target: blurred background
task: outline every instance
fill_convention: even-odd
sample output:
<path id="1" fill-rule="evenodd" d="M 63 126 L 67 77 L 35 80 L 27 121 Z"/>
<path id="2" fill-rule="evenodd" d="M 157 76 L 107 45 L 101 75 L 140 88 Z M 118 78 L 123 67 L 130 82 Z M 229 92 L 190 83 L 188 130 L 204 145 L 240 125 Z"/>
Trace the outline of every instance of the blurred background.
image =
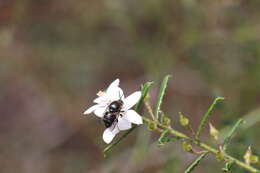
<path id="1" fill-rule="evenodd" d="M 102 139 L 104 124 L 94 115 L 82 116 L 85 109 L 91 106 L 98 90 L 106 88 L 114 79 L 119 78 L 126 95 L 140 89 L 141 84 L 150 81 L 155 81 L 151 93 L 151 103 L 154 105 L 162 78 L 168 73 L 172 76 L 162 108 L 167 115 L 171 116 L 173 126 L 182 131 L 178 124 L 178 112 L 182 112 L 191 119 L 192 126 L 196 128 L 202 116 L 216 95 L 226 97 L 225 103 L 220 105 L 210 120 L 215 127 L 220 130 L 231 125 L 240 117 L 248 120 L 235 137 L 228 152 L 241 159 L 248 146 L 252 145 L 253 152 L 260 155 L 260 140 L 258 132 L 260 128 L 260 60 L 260 0 L 220 0 L 216 1 L 198 0 L 146 0 L 142 1 L 132 0 L 80 0 L 76 1 L 66 0 L 0 0 L 0 158 L 0 173 L 83 173 L 137 173 L 141 172 L 180 173 L 194 159 L 193 155 L 181 152 L 181 146 L 177 143 L 168 144 L 163 147 L 157 147 L 158 134 L 151 133 L 143 126 L 131 134 L 110 153 L 107 158 L 103 157 L 102 149 L 106 146 Z M 193 173 L 220 173 L 224 163 L 216 163 L 214 156 L 209 156 Z M 235 168 L 235 172 L 242 173 L 247 171 Z M 208 132 L 206 129 L 203 138 L 209 138 Z M 147 116 L 145 110 L 143 115 Z"/>

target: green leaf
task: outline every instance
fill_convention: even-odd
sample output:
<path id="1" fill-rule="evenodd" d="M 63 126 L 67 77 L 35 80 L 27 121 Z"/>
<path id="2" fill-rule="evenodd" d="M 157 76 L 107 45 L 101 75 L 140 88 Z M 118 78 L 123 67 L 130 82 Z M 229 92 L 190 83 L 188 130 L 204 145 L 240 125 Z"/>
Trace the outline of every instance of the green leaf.
<path id="1" fill-rule="evenodd" d="M 228 134 L 224 139 L 223 146 L 223 150 L 224 152 L 227 148 L 227 147 L 229 144 L 231 140 L 231 139 L 235 133 L 244 121 L 243 119 L 239 119 L 232 128 Z"/>
<path id="2" fill-rule="evenodd" d="M 204 115 L 202 120 L 201 121 L 196 134 L 196 139 L 198 139 L 201 133 L 201 132 L 205 126 L 207 121 L 209 117 L 212 113 L 214 108 L 218 103 L 219 102 L 224 100 L 224 98 L 222 97 L 217 97 L 213 102 L 211 106 L 210 106 L 208 110 Z"/>
<path id="3" fill-rule="evenodd" d="M 149 90 L 151 87 L 153 83 L 154 82 L 148 82 L 144 84 L 141 90 L 142 94 L 142 95 L 138 103 L 136 104 L 135 109 L 138 113 L 139 112 L 141 108 L 141 106 L 143 103 L 147 95 Z"/>
<path id="4" fill-rule="evenodd" d="M 169 136 L 170 134 L 169 129 L 165 129 L 161 135 L 160 136 L 157 142 L 158 147 L 159 146 L 162 146 L 166 143 L 170 142 L 174 142 L 178 140 L 178 138 L 176 137 Z"/>
<path id="5" fill-rule="evenodd" d="M 154 82 L 149 82 L 145 83 L 141 90 L 142 94 L 142 95 L 139 101 L 135 107 L 135 109 L 138 113 L 140 111 L 141 107 L 141 106 L 143 103 L 143 102 L 147 95 L 149 90 L 153 83 Z M 106 153 L 109 151 L 119 143 L 126 137 L 136 128 L 139 126 L 133 126 L 132 128 L 127 131 L 121 136 L 116 140 L 107 146 L 103 151 L 103 152 L 106 157 Z"/>
<path id="6" fill-rule="evenodd" d="M 165 91 L 167 87 L 168 82 L 171 76 L 172 75 L 169 75 L 165 76 L 161 84 L 161 85 L 158 98 L 157 101 L 156 107 L 155 116 L 157 120 L 160 120 L 160 117 L 159 117 L 161 109 L 161 105 L 163 100 L 164 94 L 165 96 Z"/>
<path id="7" fill-rule="evenodd" d="M 233 159 L 232 161 L 230 161 L 226 163 L 224 168 L 222 168 L 222 171 L 225 172 L 230 172 L 232 167 L 233 167 L 233 166 L 235 162 Z"/>
<path id="8" fill-rule="evenodd" d="M 197 167 L 202 159 L 208 154 L 208 152 L 204 152 L 206 153 L 201 154 L 195 161 L 190 164 L 188 168 L 183 172 L 185 173 L 189 173 Z"/>
<path id="9" fill-rule="evenodd" d="M 158 140 L 158 145 L 161 146 L 165 144 L 165 143 L 169 141 L 168 137 L 169 133 L 169 129 L 166 129 L 166 131 L 165 129 Z"/>

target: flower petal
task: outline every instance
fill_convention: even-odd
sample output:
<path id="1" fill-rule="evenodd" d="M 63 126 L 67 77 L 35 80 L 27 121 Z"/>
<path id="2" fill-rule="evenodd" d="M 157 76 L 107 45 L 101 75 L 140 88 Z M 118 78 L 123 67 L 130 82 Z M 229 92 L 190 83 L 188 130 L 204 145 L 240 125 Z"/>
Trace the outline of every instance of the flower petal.
<path id="1" fill-rule="evenodd" d="M 106 110 L 106 108 L 107 107 L 103 106 L 98 108 L 94 111 L 94 114 L 101 118 L 103 117 Z"/>
<path id="2" fill-rule="evenodd" d="M 118 87 L 119 93 L 118 97 L 119 95 L 119 99 L 124 100 L 125 99 L 123 91 L 120 87 Z"/>
<path id="3" fill-rule="evenodd" d="M 126 111 L 125 115 L 128 121 L 132 122 L 130 123 L 139 124 L 143 124 L 143 122 L 142 118 L 136 111 L 132 110 L 127 110 L 129 111 Z"/>
<path id="4" fill-rule="evenodd" d="M 131 128 L 132 126 L 131 127 L 131 122 L 129 122 L 124 116 L 123 118 L 119 117 L 118 120 L 118 124 L 117 125 L 119 130 L 127 130 Z"/>
<path id="5" fill-rule="evenodd" d="M 115 127 L 112 131 L 111 128 L 107 128 L 104 132 L 103 134 L 103 138 L 104 142 L 108 144 L 112 141 L 115 136 L 119 131 L 117 127 Z"/>
<path id="6" fill-rule="evenodd" d="M 94 111 L 101 106 L 99 105 L 94 105 L 92 106 L 86 110 L 83 114 L 86 114 L 84 115 L 92 113 Z"/>
<path id="7" fill-rule="evenodd" d="M 124 95 L 122 89 L 119 87 L 113 87 L 115 88 L 111 88 L 107 93 L 107 96 L 111 102 L 114 101 L 121 99 L 124 99 Z"/>
<path id="8" fill-rule="evenodd" d="M 93 102 L 98 104 L 102 104 L 103 105 L 108 104 L 109 100 L 108 96 L 107 95 L 106 93 L 105 95 L 98 97 L 96 99 L 95 98 Z"/>
<path id="9" fill-rule="evenodd" d="M 111 89 L 112 91 L 113 89 L 118 87 L 119 85 L 119 81 L 120 83 L 119 79 L 116 79 L 116 80 L 112 82 L 109 86 L 106 91 L 106 93 L 109 93 Z"/>
<path id="10" fill-rule="evenodd" d="M 129 96 L 125 99 L 124 100 L 124 108 L 122 109 L 126 110 L 130 109 L 132 107 L 138 102 L 141 97 L 141 93 L 142 92 L 139 91 L 135 92 Z"/>
<path id="11" fill-rule="evenodd" d="M 109 101 L 113 101 L 117 100 L 125 98 L 124 97 L 122 89 L 119 86 L 119 81 L 120 83 L 119 79 L 117 79 L 111 83 L 107 89 L 106 92 L 107 97 L 111 100 Z"/>

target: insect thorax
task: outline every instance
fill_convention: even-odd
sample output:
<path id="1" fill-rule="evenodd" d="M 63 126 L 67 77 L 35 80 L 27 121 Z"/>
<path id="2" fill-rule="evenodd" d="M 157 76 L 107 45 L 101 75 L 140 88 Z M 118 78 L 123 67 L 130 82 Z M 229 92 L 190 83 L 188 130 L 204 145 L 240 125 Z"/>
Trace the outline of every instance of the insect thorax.
<path id="1" fill-rule="evenodd" d="M 110 104 L 108 107 L 108 111 L 110 112 L 114 112 L 112 113 L 116 112 L 120 112 L 122 108 L 123 102 L 120 100 L 116 101 L 114 101 L 111 103 Z"/>

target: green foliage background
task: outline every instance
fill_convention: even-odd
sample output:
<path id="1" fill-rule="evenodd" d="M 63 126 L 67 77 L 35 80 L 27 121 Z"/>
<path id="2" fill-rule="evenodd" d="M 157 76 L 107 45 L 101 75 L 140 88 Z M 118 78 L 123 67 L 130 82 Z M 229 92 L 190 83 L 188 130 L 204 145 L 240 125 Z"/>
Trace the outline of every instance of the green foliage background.
<path id="1" fill-rule="evenodd" d="M 239 132 L 232 141 L 229 152 L 241 159 L 248 146 L 252 144 L 253 153 L 260 155 L 259 141 L 260 101 L 260 0 L 224 0 L 212 1 L 202 0 L 198 1 L 192 0 L 146 0 L 142 1 L 114 0 L 87 1 L 57 0 L 2 0 L 0 4 L 0 84 L 1 88 L 0 101 L 0 172 L 38 173 L 101 172 L 157 172 L 164 173 L 173 172 L 180 173 L 194 158 L 193 154 L 183 154 L 180 146 L 174 143 L 158 148 L 155 142 L 158 136 L 141 127 L 115 148 L 108 158 L 103 158 L 102 150 L 105 146 L 102 140 L 104 126 L 100 120 L 94 116 L 83 117 L 82 112 L 91 105 L 97 91 L 105 87 L 116 78 L 120 78 L 122 87 L 127 95 L 136 90 L 145 82 L 156 80 L 151 92 L 151 101 L 154 106 L 160 82 L 166 73 L 172 75 L 162 107 L 163 111 L 172 119 L 173 126 L 178 127 L 178 112 L 182 112 L 189 118 L 193 127 L 197 127 L 201 118 L 215 96 L 225 96 L 225 104 L 221 104 L 209 120 L 220 130 L 234 123 L 237 119 L 247 116 L 249 122 Z M 219 173 L 223 165 L 215 162 L 214 157 L 207 157 L 193 173 Z M 202 136 L 207 139 L 209 133 L 205 130 Z M 245 172 L 234 168 L 236 173 Z"/>

